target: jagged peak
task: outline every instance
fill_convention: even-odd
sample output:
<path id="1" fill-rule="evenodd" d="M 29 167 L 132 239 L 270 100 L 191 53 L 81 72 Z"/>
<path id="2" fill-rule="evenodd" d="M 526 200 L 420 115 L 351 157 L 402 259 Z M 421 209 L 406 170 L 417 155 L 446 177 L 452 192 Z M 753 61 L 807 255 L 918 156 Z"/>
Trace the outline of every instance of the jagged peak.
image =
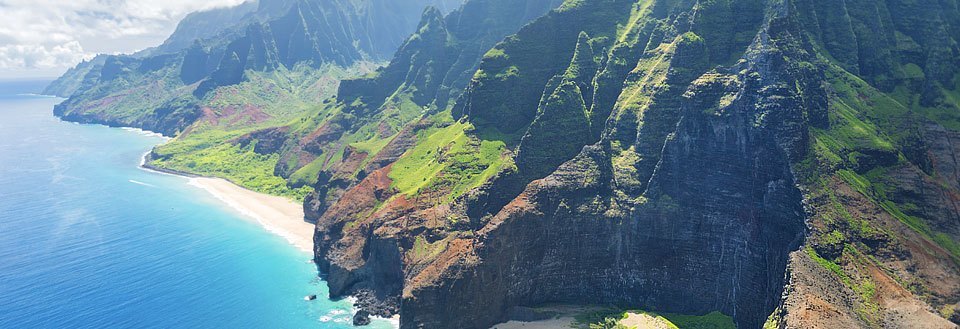
<path id="1" fill-rule="evenodd" d="M 575 79 L 583 78 L 585 74 L 595 74 L 596 66 L 594 49 L 590 43 L 590 37 L 585 31 L 581 31 L 578 37 L 578 39 L 571 64 L 564 75 L 567 77 Z M 589 68 L 593 71 L 582 72 L 582 68 Z"/>
<path id="2" fill-rule="evenodd" d="M 429 6 L 424 9 L 416 31 L 408 40 L 408 42 L 425 34 L 432 33 L 446 33 L 447 29 L 443 13 L 437 8 L 433 6 Z M 408 45 L 404 45 L 405 48 Z"/>
<path id="3" fill-rule="evenodd" d="M 420 27 L 423 27 L 426 23 L 430 22 L 439 21 L 443 21 L 444 17 L 443 13 L 435 6 L 428 6 L 424 9 L 421 20 Z"/>

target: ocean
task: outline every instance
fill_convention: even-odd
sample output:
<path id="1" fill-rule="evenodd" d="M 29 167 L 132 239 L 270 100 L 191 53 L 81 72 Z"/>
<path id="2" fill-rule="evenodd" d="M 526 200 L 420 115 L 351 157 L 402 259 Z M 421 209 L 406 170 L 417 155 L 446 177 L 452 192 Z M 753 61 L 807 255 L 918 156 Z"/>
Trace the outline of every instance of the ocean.
<path id="1" fill-rule="evenodd" d="M 263 228 L 182 177 L 154 173 L 138 168 L 142 156 L 164 138 L 141 131 L 62 122 L 52 115 L 52 107 L 62 99 L 23 94 L 28 91 L 8 82 L 0 87 L 0 328 L 350 328 L 352 307 L 348 301 L 328 301 L 326 285 L 318 277 L 309 256 Z M 395 325 L 385 320 L 376 320 L 370 328 L 389 328 Z M 302 297 L 314 293 L 320 298 L 307 302 Z"/>

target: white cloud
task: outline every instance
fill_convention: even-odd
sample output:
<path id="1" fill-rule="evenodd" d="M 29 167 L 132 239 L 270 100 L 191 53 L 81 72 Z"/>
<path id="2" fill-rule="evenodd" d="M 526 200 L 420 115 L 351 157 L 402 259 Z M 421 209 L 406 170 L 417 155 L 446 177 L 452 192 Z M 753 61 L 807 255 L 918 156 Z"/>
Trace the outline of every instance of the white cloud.
<path id="1" fill-rule="evenodd" d="M 0 46 L 0 69 L 53 69 L 58 68 L 87 59 L 92 58 L 92 54 L 85 52 L 78 41 L 71 41 L 58 45 L 47 46 L 35 44 L 17 44 Z"/>
<path id="2" fill-rule="evenodd" d="M 180 19 L 190 12 L 240 4 L 246 0 L 5 0 L 0 0 L 0 79 L 6 75 L 22 75 L 32 71 L 41 72 L 62 71 L 97 53 L 128 53 L 159 44 L 171 33 Z"/>

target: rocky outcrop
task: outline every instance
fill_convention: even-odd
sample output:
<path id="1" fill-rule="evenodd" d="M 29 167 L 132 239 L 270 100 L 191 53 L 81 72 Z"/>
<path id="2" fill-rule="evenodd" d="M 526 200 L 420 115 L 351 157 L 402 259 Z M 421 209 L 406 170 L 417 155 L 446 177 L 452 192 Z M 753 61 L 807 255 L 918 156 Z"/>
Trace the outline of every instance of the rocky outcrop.
<path id="1" fill-rule="evenodd" d="M 234 140 L 233 142 L 245 148 L 254 143 L 254 152 L 261 154 L 270 154 L 279 153 L 284 144 L 289 137 L 289 128 L 285 127 L 279 127 L 277 128 L 271 128 L 255 131 L 244 135 Z"/>

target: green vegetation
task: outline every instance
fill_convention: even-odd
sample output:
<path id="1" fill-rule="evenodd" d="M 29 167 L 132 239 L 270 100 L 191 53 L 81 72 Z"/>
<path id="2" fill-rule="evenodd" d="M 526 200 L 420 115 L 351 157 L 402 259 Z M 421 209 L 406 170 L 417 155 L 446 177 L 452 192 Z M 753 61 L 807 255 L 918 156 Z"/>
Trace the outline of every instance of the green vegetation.
<path id="1" fill-rule="evenodd" d="M 831 128 L 841 142 L 850 142 L 854 145 L 867 147 L 872 146 L 882 149 L 888 147 L 890 142 L 900 144 L 912 138 L 915 131 L 909 128 L 916 122 L 909 109 L 893 98 L 877 90 L 858 77 L 835 66 L 828 66 L 825 72 L 834 92 L 831 96 L 831 125 L 836 124 L 840 125 L 839 129 Z"/>
<path id="2" fill-rule="evenodd" d="M 151 164 L 161 168 L 209 176 L 224 178 L 236 184 L 258 192 L 289 197 L 300 200 L 309 192 L 310 187 L 303 187 L 295 189 L 289 187 L 286 180 L 273 174 L 274 169 L 279 159 L 279 155 L 275 154 L 264 155 L 254 152 L 255 142 L 245 147 L 228 142 L 230 138 L 237 136 L 240 132 L 228 132 L 213 130 L 209 130 L 203 133 L 191 134 L 181 142 L 168 144 L 157 147 L 154 152 L 158 158 Z"/>
<path id="3" fill-rule="evenodd" d="M 597 323 L 593 323 L 589 324 L 589 329 L 630 329 L 625 325 L 621 324 L 619 320 L 615 318 L 604 318 L 603 320 Z"/>
<path id="4" fill-rule="evenodd" d="M 191 89 L 183 84 L 179 78 L 179 70 L 175 67 L 165 67 L 159 70 L 148 72 L 141 72 L 133 70 L 123 70 L 126 74 L 118 77 L 106 84 L 98 84 L 91 90 L 81 95 L 75 95 L 63 103 L 68 106 L 88 109 L 85 115 L 93 115 L 132 125 L 140 121 L 145 120 L 159 112 L 164 113 L 170 111 L 189 112 L 186 108 L 179 106 L 191 103 L 196 103 L 196 99 L 190 94 Z M 177 113 L 167 114 L 176 117 Z"/>
<path id="5" fill-rule="evenodd" d="M 763 324 L 762 329 L 779 329 L 781 323 L 783 319 L 783 314 L 780 307 L 773 311 Z"/>
<path id="6" fill-rule="evenodd" d="M 312 185 L 316 184 L 319 175 L 323 168 L 326 158 L 322 157 L 319 157 L 310 162 L 290 175 L 289 180 L 292 185 Z"/>
<path id="7" fill-rule="evenodd" d="M 808 255 L 821 266 L 829 270 L 835 274 L 845 285 L 850 286 L 851 281 L 848 275 L 844 271 L 841 266 L 832 261 L 820 257 L 812 247 L 808 246 L 804 249 Z"/>
<path id="8" fill-rule="evenodd" d="M 864 175 L 860 175 L 855 172 L 848 170 L 840 170 L 836 174 L 860 193 L 865 196 L 895 218 L 924 237 L 945 249 L 955 257 L 960 259 L 960 244 L 945 234 L 935 231 L 921 218 L 905 214 L 902 207 L 916 207 L 909 205 L 902 205 L 888 199 L 887 194 L 889 187 L 883 184 L 884 177 L 888 176 L 886 172 L 882 167 L 871 171 Z"/>
<path id="9" fill-rule="evenodd" d="M 608 309 L 606 310 L 596 311 L 583 314 L 576 317 L 576 323 L 580 326 L 584 326 L 590 329 L 630 329 L 636 327 L 631 327 L 624 323 L 632 313 L 633 316 L 639 315 L 651 318 L 656 322 L 665 327 L 675 329 L 735 329 L 736 326 L 732 318 L 719 312 L 712 312 L 705 315 L 689 315 L 670 313 L 658 313 L 643 311 L 632 310 L 626 311 Z"/>
<path id="10" fill-rule="evenodd" d="M 949 23 L 929 18 L 939 10 L 936 5 L 912 8 L 895 6 L 887 11 L 883 1 L 877 3 L 849 3 L 841 13 L 814 3 L 798 6 L 797 14 L 814 48 L 817 67 L 825 73 L 829 102 L 829 120 L 811 129 L 810 157 L 796 167 L 809 189 L 808 200 L 815 200 L 815 217 L 810 220 L 813 228 L 806 251 L 811 258 L 834 274 L 857 294 L 861 302 L 855 311 L 868 325 L 876 326 L 882 314 L 876 299 L 878 285 L 870 279 L 872 268 L 880 268 L 906 288 L 938 308 L 942 297 L 923 288 L 923 280 L 902 271 L 886 268 L 894 258 L 888 255 L 908 248 L 914 254 L 913 237 L 900 234 L 899 224 L 946 251 L 920 241 L 922 252 L 960 262 L 960 244 L 955 237 L 936 229 L 943 218 L 924 218 L 930 213 L 909 196 L 905 196 L 899 180 L 906 174 L 924 175 L 921 179 L 940 183 L 944 193 L 955 194 L 957 190 L 942 181 L 938 166 L 930 156 L 928 126 L 936 123 L 949 130 L 960 131 L 959 74 L 953 37 L 934 38 L 929 36 L 956 28 Z M 864 197 L 845 197 L 847 187 Z M 898 222 L 886 221 L 888 215 Z"/>
<path id="11" fill-rule="evenodd" d="M 856 116 L 856 112 L 850 107 L 841 101 L 831 103 L 833 107 L 830 111 L 831 119 L 831 128 L 818 136 L 818 140 L 826 145 L 829 151 L 835 154 L 842 154 L 846 151 L 855 152 L 866 151 L 891 152 L 895 152 L 893 144 L 888 140 L 872 125 L 865 122 Z"/>
<path id="12" fill-rule="evenodd" d="M 924 219 L 907 214 L 903 209 L 911 209 L 916 206 L 895 203 L 889 196 L 893 188 L 887 181 L 891 171 L 909 161 L 909 153 L 919 138 L 917 125 L 920 120 L 901 102 L 875 89 L 865 82 L 835 66 L 828 66 L 826 71 L 834 91 L 830 96 L 829 129 L 812 128 L 813 143 L 812 154 L 827 172 L 821 179 L 834 175 L 864 196 L 877 207 L 882 209 L 905 225 L 946 250 L 956 258 L 960 259 L 960 243 L 943 233 L 931 229 Z M 830 225 L 837 225 L 834 221 L 841 220 L 861 238 L 873 238 L 890 234 L 869 223 L 869 219 L 852 217 L 844 208 L 832 191 L 823 191 L 837 211 L 832 216 L 828 215 L 824 218 Z M 831 244 L 840 249 L 846 237 L 830 232 L 831 236 L 819 238 L 820 243 Z M 825 180 L 813 184 L 825 186 Z"/>
<path id="13" fill-rule="evenodd" d="M 402 194 L 414 196 L 427 191 L 445 191 L 443 202 L 449 202 L 481 184 L 498 172 L 506 168 L 510 162 L 503 155 L 505 148 L 503 142 L 479 140 L 467 133 L 474 128 L 469 123 L 455 122 L 443 128 L 432 128 L 419 132 L 417 145 L 405 153 L 393 166 L 389 175 L 393 182 L 393 186 Z M 449 111 L 437 115 L 442 120 L 449 122 Z"/>
<path id="14" fill-rule="evenodd" d="M 525 135 L 527 128 L 539 114 L 539 104 L 544 95 L 544 87 L 550 85 L 552 80 L 565 74 L 578 75 L 581 69 L 592 71 L 578 78 L 579 89 L 592 85 L 592 78 L 596 69 L 588 66 L 596 66 L 594 52 L 609 47 L 617 31 L 617 22 L 626 22 L 633 6 L 632 2 L 565 1 L 561 7 L 523 28 L 513 36 L 508 37 L 494 47 L 480 63 L 463 100 L 469 102 L 471 107 L 480 110 L 456 115 L 468 114 L 480 138 L 486 140 L 499 139 L 511 148 L 515 147 Z M 548 97 L 555 90 L 555 86 L 548 89 Z M 582 24 L 567 24 L 568 21 L 576 21 Z M 583 56 L 574 56 L 579 50 Z M 584 36 L 590 36 L 589 40 L 584 40 Z"/>
<path id="15" fill-rule="evenodd" d="M 687 315 L 667 313 L 663 314 L 664 317 L 674 324 L 680 329 L 732 329 L 737 327 L 731 317 L 715 311 L 701 316 Z"/>
<path id="16" fill-rule="evenodd" d="M 235 85 L 219 88 L 208 94 L 202 103 L 213 112 L 213 117 L 193 125 L 188 132 L 155 149 L 156 160 L 150 164 L 162 168 L 197 174 L 224 178 L 242 186 L 258 192 L 291 197 L 300 200 L 310 191 L 309 183 L 315 182 L 320 170 L 320 162 L 316 161 L 301 165 L 295 155 L 286 159 L 288 165 L 295 169 L 288 182 L 277 169 L 281 158 L 281 153 L 259 154 L 254 151 L 257 141 L 241 146 L 237 143 L 238 138 L 257 130 L 287 125 L 296 126 L 309 126 L 308 117 L 328 117 L 332 108 L 322 104 L 321 99 L 335 92 L 336 82 L 340 77 L 352 75 L 365 70 L 362 63 L 347 69 L 328 64 L 317 70 L 302 64 L 291 70 L 283 69 L 267 72 L 247 71 L 248 81 Z"/>
<path id="17" fill-rule="evenodd" d="M 835 262 L 823 258 L 814 251 L 812 247 L 808 246 L 804 249 L 810 257 L 821 266 L 829 270 L 837 276 L 842 284 L 850 288 L 857 293 L 858 300 L 860 301 L 855 310 L 860 318 L 865 321 L 872 324 L 876 324 L 878 320 L 880 310 L 879 305 L 875 299 L 876 295 L 876 285 L 868 276 L 858 280 L 852 277 L 845 269 Z M 868 261 L 865 256 L 851 246 L 846 246 L 844 250 L 844 256 L 853 259 L 855 264 L 862 261 Z M 856 269 L 852 273 L 859 273 Z"/>
<path id="18" fill-rule="evenodd" d="M 415 239 L 413 247 L 407 254 L 411 261 L 415 263 L 425 263 L 433 260 L 443 252 L 446 248 L 447 244 L 451 238 L 446 239 L 433 242 L 433 243 L 428 242 L 424 237 L 419 236 Z"/>
<path id="19" fill-rule="evenodd" d="M 348 68 L 330 64 L 324 65 L 317 69 L 301 63 L 292 69 L 281 68 L 266 72 L 246 71 L 247 80 L 236 85 L 221 87 L 209 94 L 202 102 L 204 106 L 217 110 L 230 117 L 221 122 L 221 126 L 237 125 L 241 128 L 248 128 L 252 124 L 262 124 L 264 119 L 274 125 L 282 124 L 308 113 L 314 114 L 323 98 L 335 94 L 339 80 L 367 71 L 369 63 L 361 63 Z M 233 114 L 224 111 L 236 111 L 246 108 L 254 108 L 257 112 L 246 115 L 266 114 L 266 118 L 252 118 L 238 117 L 244 113 Z"/>

